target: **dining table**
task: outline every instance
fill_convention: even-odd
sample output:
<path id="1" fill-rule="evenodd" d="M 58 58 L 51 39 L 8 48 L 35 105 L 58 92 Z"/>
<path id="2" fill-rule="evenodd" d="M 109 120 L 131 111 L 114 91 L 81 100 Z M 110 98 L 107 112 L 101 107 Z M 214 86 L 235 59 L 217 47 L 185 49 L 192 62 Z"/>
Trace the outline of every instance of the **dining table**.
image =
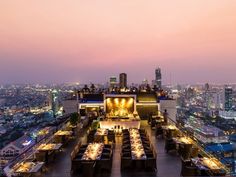
<path id="1" fill-rule="evenodd" d="M 21 162 L 21 163 L 16 165 L 14 172 L 18 174 L 30 174 L 39 172 L 42 168 L 44 164 L 44 162 Z"/>
<path id="2" fill-rule="evenodd" d="M 104 146 L 104 144 L 102 143 L 89 143 L 82 157 L 82 160 L 91 160 L 95 161 L 96 160 L 100 160 L 101 158 L 102 153 Z"/>
<path id="3" fill-rule="evenodd" d="M 55 138 L 55 142 L 58 143 L 62 143 L 63 145 L 67 144 L 67 143 L 69 139 L 73 134 L 73 131 L 63 130 L 59 130 L 54 134 Z"/>
<path id="4" fill-rule="evenodd" d="M 62 144 L 60 143 L 49 143 L 47 144 L 42 144 L 36 149 L 39 151 L 52 151 L 59 150 L 62 146 Z"/>
<path id="5" fill-rule="evenodd" d="M 55 154 L 55 152 L 59 150 L 62 146 L 62 143 L 50 143 L 46 144 L 46 142 L 44 145 L 44 143 L 40 145 L 37 149 L 38 152 L 41 153 L 42 156 L 43 154 L 45 162 L 48 163 L 49 159 L 49 156 Z"/>
<path id="6" fill-rule="evenodd" d="M 129 131 L 130 137 L 131 151 L 131 155 L 133 160 L 143 160 L 147 159 L 144 149 L 142 142 L 142 140 L 138 129 L 130 129 Z"/>
<path id="7" fill-rule="evenodd" d="M 204 171 L 209 174 L 214 175 L 220 175 L 224 176 L 226 173 L 226 172 L 223 165 L 220 161 L 215 158 L 203 157 L 202 158 L 196 157 L 197 158 L 192 158 L 191 160 L 194 165 L 201 171 Z"/>
<path id="8" fill-rule="evenodd" d="M 183 136 L 185 137 L 174 137 L 173 139 L 176 144 L 193 144 L 193 140 L 191 138 L 187 137 Z"/>
<path id="9" fill-rule="evenodd" d="M 53 135 L 58 136 L 70 136 L 74 133 L 72 131 L 60 130 L 59 130 Z"/>
<path id="10" fill-rule="evenodd" d="M 162 128 L 164 130 L 177 130 L 177 127 L 174 125 L 163 125 Z"/>

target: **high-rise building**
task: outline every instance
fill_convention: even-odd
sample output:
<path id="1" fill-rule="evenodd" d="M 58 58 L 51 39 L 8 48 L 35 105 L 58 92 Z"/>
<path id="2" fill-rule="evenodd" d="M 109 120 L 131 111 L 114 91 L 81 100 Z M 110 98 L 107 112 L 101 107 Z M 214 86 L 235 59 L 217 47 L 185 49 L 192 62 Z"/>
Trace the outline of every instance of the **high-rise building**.
<path id="1" fill-rule="evenodd" d="M 121 73 L 119 76 L 120 88 L 122 89 L 127 87 L 127 74 L 125 73 Z"/>
<path id="2" fill-rule="evenodd" d="M 110 77 L 109 83 L 110 87 L 115 87 L 117 84 L 117 78 L 115 76 L 111 76 L 113 77 Z"/>
<path id="3" fill-rule="evenodd" d="M 158 88 L 159 89 L 163 88 L 162 87 L 162 82 L 161 81 L 162 77 L 161 73 L 161 69 L 158 67 L 155 71 L 155 75 L 156 85 Z"/>
<path id="4" fill-rule="evenodd" d="M 51 91 L 51 108 L 53 112 L 53 116 L 56 117 L 57 113 L 59 110 L 59 106 L 58 91 L 55 89 Z"/>
<path id="5" fill-rule="evenodd" d="M 211 96 L 210 87 L 208 83 L 206 83 L 205 86 L 204 90 L 205 89 L 204 95 L 205 99 L 205 104 L 207 105 L 205 105 L 208 111 L 210 109 L 211 103 Z"/>
<path id="6" fill-rule="evenodd" d="M 209 83 L 206 83 L 205 86 L 205 91 L 209 91 L 210 87 Z"/>
<path id="7" fill-rule="evenodd" d="M 232 87 L 230 87 L 226 86 L 224 90 L 224 107 L 225 111 L 230 111 L 232 109 L 233 105 L 233 91 Z"/>

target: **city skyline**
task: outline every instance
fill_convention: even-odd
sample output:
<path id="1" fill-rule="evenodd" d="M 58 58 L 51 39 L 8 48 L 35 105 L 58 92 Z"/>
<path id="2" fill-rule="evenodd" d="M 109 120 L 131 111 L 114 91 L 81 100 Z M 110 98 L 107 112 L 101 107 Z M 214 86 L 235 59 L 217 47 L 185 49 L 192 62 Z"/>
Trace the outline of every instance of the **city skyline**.
<path id="1" fill-rule="evenodd" d="M 31 1 L 1 0 L 0 6 L 0 177 L 30 176 L 47 177 L 53 176 L 82 177 L 124 177 L 143 176 L 154 177 L 215 176 L 236 176 L 236 69 L 236 0 L 174 0 L 170 1 L 158 0 L 69 0 Z"/>
<path id="2" fill-rule="evenodd" d="M 28 1 L 24 3 L 15 1 L 0 1 L 0 8 L 1 13 L 0 18 L 1 23 L 0 30 L 0 58 L 1 62 L 0 69 L 0 84 L 9 83 L 59 83 L 68 82 L 93 83 L 107 82 L 111 76 L 124 72 L 128 74 L 128 83 L 140 83 L 145 77 L 150 81 L 155 78 L 155 67 L 161 67 L 163 76 L 162 80 L 164 84 L 173 83 L 223 83 L 236 83 L 235 76 L 236 52 L 234 48 L 236 44 L 236 11 L 236 1 L 231 0 L 227 1 L 218 0 L 200 1 L 186 0 L 167 2 L 150 0 L 148 3 L 140 0 L 127 2 L 115 1 L 111 2 L 107 0 L 89 2 L 80 0 L 67 2 L 54 0 L 49 2 L 38 2 Z"/>

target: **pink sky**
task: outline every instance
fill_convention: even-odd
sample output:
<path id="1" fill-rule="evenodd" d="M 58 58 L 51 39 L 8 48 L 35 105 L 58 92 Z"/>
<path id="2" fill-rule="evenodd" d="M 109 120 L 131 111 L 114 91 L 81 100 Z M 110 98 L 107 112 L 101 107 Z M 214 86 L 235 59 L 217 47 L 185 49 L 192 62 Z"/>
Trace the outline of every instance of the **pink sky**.
<path id="1" fill-rule="evenodd" d="M 121 72 L 128 72 L 128 81 L 137 83 L 146 78 L 150 80 L 154 78 L 154 69 L 158 66 L 162 67 L 164 83 L 170 83 L 170 74 L 174 83 L 216 82 L 221 83 L 236 82 L 236 4 L 236 0 L 133 0 L 44 0 L 37 1 L 27 0 L 23 1 L 8 0 L 0 2 L 0 83 L 43 82 L 65 82 L 78 81 L 83 83 L 87 82 L 106 82 L 111 75 L 117 75 Z"/>

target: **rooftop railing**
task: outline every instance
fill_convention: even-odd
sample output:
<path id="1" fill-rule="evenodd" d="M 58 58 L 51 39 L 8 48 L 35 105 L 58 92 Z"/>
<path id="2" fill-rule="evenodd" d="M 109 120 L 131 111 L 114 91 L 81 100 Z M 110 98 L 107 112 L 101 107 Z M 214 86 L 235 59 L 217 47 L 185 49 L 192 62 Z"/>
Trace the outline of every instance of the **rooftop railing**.
<path id="1" fill-rule="evenodd" d="M 221 164 L 222 169 L 226 170 L 227 175 L 231 176 L 235 175 L 235 168 L 231 168 L 227 166 L 228 162 L 224 157 L 216 153 L 211 153 L 206 151 L 207 145 L 203 143 L 195 137 L 193 133 L 188 131 L 185 126 L 181 124 L 176 121 L 175 121 L 169 117 L 167 117 L 168 123 L 176 126 L 178 131 L 184 136 L 188 137 L 192 139 L 194 143 L 193 144 L 199 148 L 200 152 L 199 152 L 203 157 L 207 157 L 211 159 L 215 159 L 219 161 Z M 58 125 L 51 128 L 48 134 L 46 135 L 35 144 L 30 147 L 24 152 L 10 161 L 4 169 L 5 174 L 9 177 L 12 175 L 12 168 L 18 163 L 20 163 L 27 160 L 33 159 L 35 153 L 37 148 L 40 144 L 50 142 L 54 136 L 54 133 L 58 130 L 60 130 L 64 128 L 69 120 L 69 115 L 65 120 Z"/>
<path id="2" fill-rule="evenodd" d="M 11 177 L 13 172 L 12 169 L 15 165 L 25 161 L 29 161 L 34 159 L 34 154 L 36 153 L 37 147 L 39 147 L 41 144 L 50 142 L 53 138 L 56 131 L 64 128 L 68 122 L 70 117 L 70 115 L 68 115 L 60 117 L 63 118 L 61 123 L 58 125 L 57 125 L 50 127 L 49 131 L 41 138 L 35 141 L 37 142 L 31 145 L 23 152 L 9 161 L 7 165 L 3 169 L 6 176 Z"/>
<path id="3" fill-rule="evenodd" d="M 232 157 L 234 161 L 231 165 L 230 167 L 229 162 L 230 161 L 227 161 L 225 157 L 222 156 L 222 153 L 226 153 L 224 151 L 216 153 L 212 153 L 207 151 L 206 149 L 209 144 L 205 144 L 200 141 L 197 137 L 195 137 L 193 132 L 189 132 L 182 124 L 175 121 L 168 116 L 167 119 L 169 124 L 175 125 L 180 133 L 184 136 L 191 138 L 193 141 L 193 145 L 197 146 L 199 149 L 200 150 L 199 153 L 201 155 L 204 157 L 211 158 L 209 159 L 214 159 L 218 160 L 221 164 L 222 169 L 226 171 L 226 173 L 228 176 L 232 176 L 236 175 L 235 170 L 235 162 L 236 160 L 234 156 Z M 221 143 L 214 143 L 214 145 L 221 145 Z M 233 154 L 235 153 L 233 152 L 232 152 Z"/>

